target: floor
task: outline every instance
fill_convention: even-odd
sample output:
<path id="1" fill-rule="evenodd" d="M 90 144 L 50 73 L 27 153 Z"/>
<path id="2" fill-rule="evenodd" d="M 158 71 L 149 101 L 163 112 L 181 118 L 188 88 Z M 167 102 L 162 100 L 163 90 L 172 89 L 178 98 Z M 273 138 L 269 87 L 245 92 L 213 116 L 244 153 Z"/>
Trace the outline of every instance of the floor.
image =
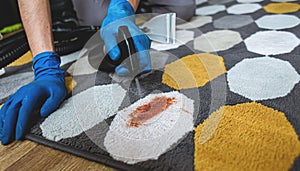
<path id="1" fill-rule="evenodd" d="M 21 170 L 93 170 L 110 171 L 114 171 L 114 169 L 107 167 L 103 165 L 77 157 L 72 155 L 37 144 L 29 141 L 25 141 L 21 142 L 15 142 L 7 146 L 0 145 L 0 170 L 10 170 L 14 171 Z"/>

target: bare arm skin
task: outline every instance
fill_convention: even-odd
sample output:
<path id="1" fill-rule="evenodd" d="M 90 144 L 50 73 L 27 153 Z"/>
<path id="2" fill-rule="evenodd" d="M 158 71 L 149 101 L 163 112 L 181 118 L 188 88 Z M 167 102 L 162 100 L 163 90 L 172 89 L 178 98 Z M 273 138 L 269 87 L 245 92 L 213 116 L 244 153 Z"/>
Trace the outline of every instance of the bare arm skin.
<path id="1" fill-rule="evenodd" d="M 23 25 L 28 39 L 29 45 L 31 49 L 32 55 L 35 56 L 40 53 L 42 52 L 49 51 L 54 51 L 52 28 L 51 16 L 49 0 L 18 0 L 19 8 Z"/>
<path id="2" fill-rule="evenodd" d="M 54 51 L 52 28 L 51 16 L 49 0 L 18 0 L 19 7 L 22 20 L 23 24 L 29 43 L 32 54 L 34 56 L 42 52 L 49 51 Z M 136 10 L 140 1 L 138 0 L 128 0 L 128 1 L 133 7 Z"/>
<path id="3" fill-rule="evenodd" d="M 131 4 L 135 11 L 137 10 L 140 0 L 129 0 L 127 1 Z"/>

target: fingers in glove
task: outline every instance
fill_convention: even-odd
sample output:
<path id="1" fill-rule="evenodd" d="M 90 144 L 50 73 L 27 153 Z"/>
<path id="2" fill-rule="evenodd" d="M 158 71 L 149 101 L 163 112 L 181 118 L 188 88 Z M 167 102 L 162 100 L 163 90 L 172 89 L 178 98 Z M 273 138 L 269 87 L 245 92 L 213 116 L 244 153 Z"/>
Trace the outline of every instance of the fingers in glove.
<path id="1" fill-rule="evenodd" d="M 0 139 L 1 141 L 2 137 L 4 134 L 3 130 L 5 118 L 7 111 L 12 101 L 12 98 L 11 98 L 5 102 L 0 111 Z"/>
<path id="2" fill-rule="evenodd" d="M 146 73 L 151 71 L 151 61 L 149 49 L 150 47 L 150 40 L 144 35 L 139 35 L 141 36 L 137 36 L 133 37 L 133 39 L 136 51 L 137 51 L 136 54 L 132 54 L 138 57 L 138 61 L 134 61 L 139 63 L 139 73 L 134 73 L 137 74 L 141 74 Z M 126 66 L 123 64 L 124 62 L 128 64 L 130 64 L 128 57 L 123 63 L 115 68 L 115 71 L 118 76 L 128 76 L 131 74 L 128 67 L 132 67 L 127 65 Z M 131 60 L 135 60 L 135 58 L 134 58 Z M 142 41 L 145 40 L 147 41 Z"/>
<path id="3" fill-rule="evenodd" d="M 150 51 L 149 51 L 151 43 L 150 39 L 145 35 L 140 35 L 138 36 L 133 37 L 133 39 L 137 53 L 138 58 L 139 62 L 139 65 L 141 73 L 151 72 L 151 64 Z"/>
<path id="4" fill-rule="evenodd" d="M 57 93 L 58 92 L 53 93 L 47 98 L 45 102 L 42 106 L 40 111 L 41 117 L 46 117 L 56 110 L 64 99 L 65 99 L 66 95 L 66 90 L 60 90 L 63 92 Z"/>
<path id="5" fill-rule="evenodd" d="M 35 115 L 35 109 L 40 108 L 41 105 L 37 102 L 39 101 L 43 101 L 43 99 L 34 98 L 30 98 L 30 101 L 27 97 L 27 99 L 23 99 L 20 109 L 17 122 L 16 129 L 16 140 L 19 140 L 23 138 L 28 131 L 31 125 L 30 125 L 33 121 L 34 120 L 38 118 L 32 116 Z"/>
<path id="6" fill-rule="evenodd" d="M 2 129 L 3 133 L 1 140 L 3 145 L 7 145 L 8 144 L 14 140 L 15 132 L 15 127 L 17 122 L 19 111 L 21 104 L 20 102 L 14 103 L 13 101 L 9 106 L 6 112 L 5 118 L 4 120 L 3 131 Z"/>
<path id="7" fill-rule="evenodd" d="M 145 50 L 147 51 L 142 51 L 138 52 L 139 65 L 140 69 L 140 74 L 146 73 L 150 72 L 152 68 L 151 64 L 151 60 L 149 50 Z"/>
<path id="8" fill-rule="evenodd" d="M 107 51 L 111 59 L 115 61 L 119 59 L 120 57 L 120 52 L 121 54 L 119 47 L 118 48 L 118 43 L 116 39 L 116 35 L 106 34 L 103 38 L 105 45 Z"/>
<path id="9" fill-rule="evenodd" d="M 128 68 L 126 68 L 124 64 L 121 64 L 115 68 L 115 71 L 118 76 L 124 76 L 122 77 L 126 76 L 129 76 L 130 74 L 130 70 L 129 72 Z"/>

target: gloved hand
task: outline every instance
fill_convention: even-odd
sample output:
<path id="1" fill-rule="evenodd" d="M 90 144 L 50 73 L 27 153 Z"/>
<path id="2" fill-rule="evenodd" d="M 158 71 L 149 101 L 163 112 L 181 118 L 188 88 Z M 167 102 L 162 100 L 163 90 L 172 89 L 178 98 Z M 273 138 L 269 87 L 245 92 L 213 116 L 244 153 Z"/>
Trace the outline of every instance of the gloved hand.
<path id="1" fill-rule="evenodd" d="M 59 107 L 60 103 L 65 99 L 67 92 L 64 81 L 64 71 L 60 69 L 60 58 L 57 53 L 49 52 L 44 52 L 37 55 L 33 60 L 33 65 L 35 80 L 31 83 L 22 87 L 13 95 L 7 100 L 3 106 L 0 111 L 0 139 L 3 145 L 9 144 L 11 142 L 15 139 L 19 140 L 24 137 L 29 128 L 29 123 L 37 116 L 33 116 L 35 110 L 40 110 L 40 117 L 46 117 Z"/>
<path id="2" fill-rule="evenodd" d="M 138 61 L 141 72 L 149 72 L 151 69 L 151 63 L 149 51 L 151 43 L 150 39 L 136 26 L 135 21 L 134 10 L 130 3 L 126 0 L 111 0 L 108 9 L 107 15 L 102 24 L 100 31 L 101 36 L 104 41 L 108 53 L 112 60 L 118 60 L 120 57 L 120 50 L 118 46 L 117 47 L 118 43 L 116 38 L 118 34 L 118 28 L 121 26 L 127 26 L 132 36 L 135 46 L 137 53 Z M 131 73 L 129 71 L 125 66 L 121 64 L 121 65 L 117 66 L 115 70 L 118 76 L 125 76 Z"/>

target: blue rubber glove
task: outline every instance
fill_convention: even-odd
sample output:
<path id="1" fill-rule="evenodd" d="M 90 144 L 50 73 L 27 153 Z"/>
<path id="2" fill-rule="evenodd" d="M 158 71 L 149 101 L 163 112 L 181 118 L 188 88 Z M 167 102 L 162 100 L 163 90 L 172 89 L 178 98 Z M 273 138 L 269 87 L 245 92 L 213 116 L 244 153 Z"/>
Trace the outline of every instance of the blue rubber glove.
<path id="1" fill-rule="evenodd" d="M 120 50 L 117 45 L 118 43 L 116 38 L 118 34 L 118 28 L 121 26 L 127 26 L 133 38 L 133 39 L 137 53 L 139 68 L 142 73 L 149 72 L 151 69 L 151 61 L 149 51 L 151 43 L 150 39 L 136 26 L 135 21 L 135 13 L 133 8 L 130 3 L 126 0 L 111 0 L 108 9 L 107 15 L 102 24 L 100 31 L 101 36 L 106 46 L 108 53 L 112 60 L 118 60 L 120 57 Z M 117 66 L 115 70 L 118 76 L 126 76 L 130 74 L 129 70 L 125 66 L 121 64 L 121 65 Z"/>
<path id="2" fill-rule="evenodd" d="M 40 109 L 40 117 L 46 117 L 59 107 L 60 103 L 65 99 L 67 92 L 64 80 L 64 71 L 60 69 L 60 57 L 56 53 L 50 52 L 44 52 L 37 55 L 33 60 L 33 65 L 35 80 L 31 83 L 22 87 L 13 95 L 7 100 L 3 106 L 0 111 L 0 139 L 3 145 L 7 145 L 15 139 L 20 140 L 26 134 L 29 129 L 29 125 L 36 116 L 33 115 L 35 111 Z"/>

